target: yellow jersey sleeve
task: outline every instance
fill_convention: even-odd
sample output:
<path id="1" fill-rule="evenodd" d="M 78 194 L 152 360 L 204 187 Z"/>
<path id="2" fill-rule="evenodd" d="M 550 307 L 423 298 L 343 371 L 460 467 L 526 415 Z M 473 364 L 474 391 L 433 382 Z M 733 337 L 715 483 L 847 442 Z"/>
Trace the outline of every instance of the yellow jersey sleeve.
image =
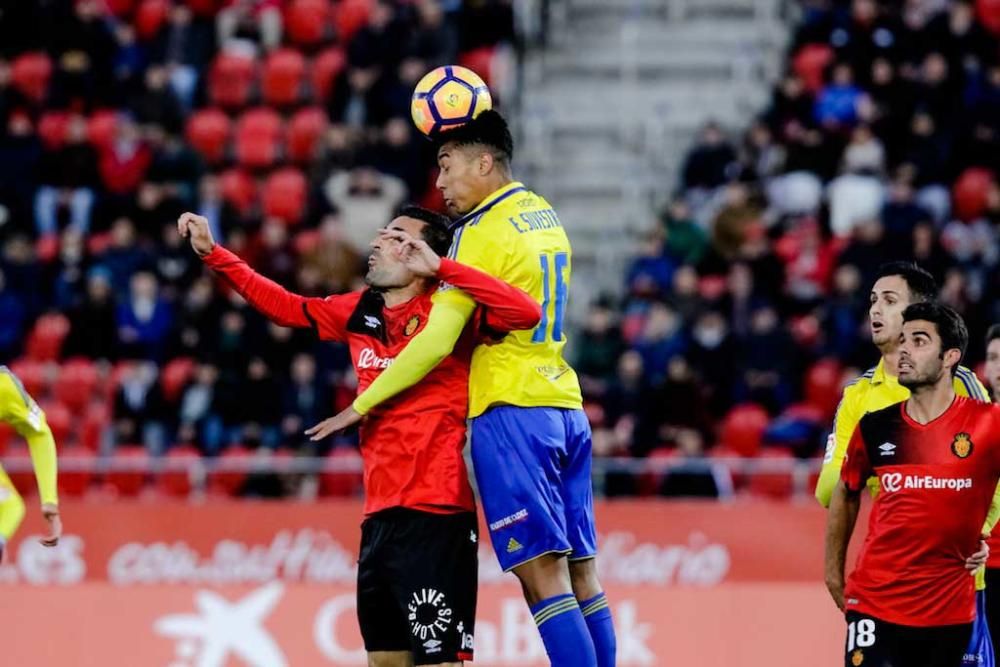
<path id="1" fill-rule="evenodd" d="M 850 440 L 865 411 L 856 383 L 846 387 L 836 412 L 833 431 L 829 436 L 820 473 L 814 495 L 823 507 L 829 506 L 833 491 L 839 480 L 844 459 Z"/>
<path id="2" fill-rule="evenodd" d="M 0 419 L 9 423 L 28 443 L 42 504 L 58 504 L 56 479 L 57 475 L 56 446 L 44 414 L 37 404 L 26 392 L 18 379 L 9 370 L 5 369 L 0 373 Z"/>

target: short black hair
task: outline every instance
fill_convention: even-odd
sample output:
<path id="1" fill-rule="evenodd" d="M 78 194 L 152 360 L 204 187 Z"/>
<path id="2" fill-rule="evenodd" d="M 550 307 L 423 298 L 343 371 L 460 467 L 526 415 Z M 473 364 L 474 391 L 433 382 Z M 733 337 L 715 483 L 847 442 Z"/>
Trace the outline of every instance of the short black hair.
<path id="1" fill-rule="evenodd" d="M 1000 324 L 994 324 L 989 327 L 987 332 L 985 342 L 987 347 L 992 341 L 996 339 L 1000 339 Z"/>
<path id="2" fill-rule="evenodd" d="M 906 282 L 912 298 L 912 304 L 933 301 L 937 298 L 938 288 L 936 281 L 930 273 L 911 261 L 894 261 L 880 265 L 875 280 L 891 276 L 899 276 Z"/>
<path id="3" fill-rule="evenodd" d="M 961 355 L 958 361 L 952 369 L 953 376 L 957 371 L 958 366 L 965 354 L 969 338 L 968 330 L 961 316 L 952 308 L 936 302 L 930 301 L 911 304 L 903 311 L 903 319 L 904 323 L 918 320 L 927 321 L 935 324 L 938 334 L 941 339 L 941 358 L 948 349 L 958 349 Z"/>
<path id="4" fill-rule="evenodd" d="M 426 223 L 422 231 L 422 238 L 437 255 L 444 256 L 448 254 L 452 241 L 451 221 L 446 216 L 416 205 L 406 205 L 398 210 L 396 217 L 407 217 L 419 220 Z"/>
<path id="5" fill-rule="evenodd" d="M 459 146 L 468 146 L 481 145 L 490 149 L 496 160 L 509 167 L 513 154 L 513 140 L 507 121 L 496 111 L 491 109 L 482 112 L 472 120 L 454 129 L 441 132 L 436 138 L 437 149 L 439 149 L 446 144 L 453 143 Z"/>

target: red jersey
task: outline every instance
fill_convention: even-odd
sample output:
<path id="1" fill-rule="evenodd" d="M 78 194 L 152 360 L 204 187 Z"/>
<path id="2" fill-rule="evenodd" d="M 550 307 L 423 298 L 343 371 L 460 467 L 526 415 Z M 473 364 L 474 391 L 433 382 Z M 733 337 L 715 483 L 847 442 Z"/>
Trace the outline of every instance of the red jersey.
<path id="1" fill-rule="evenodd" d="M 906 415 L 905 402 L 865 415 L 851 438 L 841 480 L 853 493 L 863 491 L 868 477 L 877 475 L 881 487 L 873 506 L 869 529 L 855 570 L 849 576 L 845 591 L 846 610 L 861 612 L 895 624 L 920 627 L 970 623 L 976 616 L 974 578 L 964 567 L 965 559 L 978 549 L 981 531 L 1000 476 L 1000 407 L 956 395 L 953 403 L 940 417 L 923 426 Z"/>
<path id="2" fill-rule="evenodd" d="M 476 509 L 462 453 L 465 444 L 469 369 L 472 353 L 481 336 L 534 327 L 540 319 L 540 306 L 524 292 L 475 269 L 442 258 L 439 278 L 467 292 L 481 304 L 480 313 L 472 318 L 451 353 L 419 383 L 369 413 L 360 425 L 361 452 L 364 464 L 365 516 L 395 506 L 443 514 Z M 279 325 L 314 329 L 321 339 L 347 343 L 359 384 L 358 391 L 363 391 L 394 359 L 414 335 L 423 329 L 431 308 L 431 290 L 395 307 L 385 307 L 381 293 L 371 289 L 323 298 L 309 298 L 294 294 L 255 272 L 233 253 L 217 245 L 203 260 L 255 308 Z"/>

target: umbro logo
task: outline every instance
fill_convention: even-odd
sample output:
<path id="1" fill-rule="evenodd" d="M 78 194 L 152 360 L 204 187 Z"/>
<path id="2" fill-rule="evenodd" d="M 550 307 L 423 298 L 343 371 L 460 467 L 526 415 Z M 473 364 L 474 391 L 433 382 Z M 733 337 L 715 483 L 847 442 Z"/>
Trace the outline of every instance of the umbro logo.
<path id="1" fill-rule="evenodd" d="M 430 654 L 440 652 L 442 643 L 441 640 L 431 639 L 426 641 L 423 645 L 429 655 Z"/>
<path id="2" fill-rule="evenodd" d="M 885 442 L 879 446 L 880 454 L 882 456 L 890 456 L 895 453 L 896 445 L 889 442 Z"/>
<path id="3" fill-rule="evenodd" d="M 374 329 L 378 328 L 381 324 L 381 322 L 378 317 L 373 316 L 369 315 L 364 315 L 365 325 L 370 328 Z"/>
<path id="4" fill-rule="evenodd" d="M 514 553 L 524 548 L 515 538 L 510 538 L 510 539 L 507 545 L 507 553 Z"/>

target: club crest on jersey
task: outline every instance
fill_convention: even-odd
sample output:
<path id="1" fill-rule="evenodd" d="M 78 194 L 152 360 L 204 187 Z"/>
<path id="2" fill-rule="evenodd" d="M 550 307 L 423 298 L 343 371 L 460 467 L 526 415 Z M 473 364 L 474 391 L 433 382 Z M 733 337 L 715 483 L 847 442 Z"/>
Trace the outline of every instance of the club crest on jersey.
<path id="1" fill-rule="evenodd" d="M 965 432 L 961 432 L 956 434 L 951 445 L 951 449 L 954 455 L 961 459 L 964 459 L 971 455 L 973 448 L 973 444 L 971 440 L 971 436 Z"/>
<path id="2" fill-rule="evenodd" d="M 413 315 L 408 321 L 405 326 L 404 331 L 404 335 L 408 337 L 413 335 L 416 331 L 420 324 L 420 317 L 417 315 Z"/>
<path id="3" fill-rule="evenodd" d="M 863 653 L 859 648 L 852 653 L 851 662 L 854 667 L 860 667 L 864 661 L 864 657 Z"/>

